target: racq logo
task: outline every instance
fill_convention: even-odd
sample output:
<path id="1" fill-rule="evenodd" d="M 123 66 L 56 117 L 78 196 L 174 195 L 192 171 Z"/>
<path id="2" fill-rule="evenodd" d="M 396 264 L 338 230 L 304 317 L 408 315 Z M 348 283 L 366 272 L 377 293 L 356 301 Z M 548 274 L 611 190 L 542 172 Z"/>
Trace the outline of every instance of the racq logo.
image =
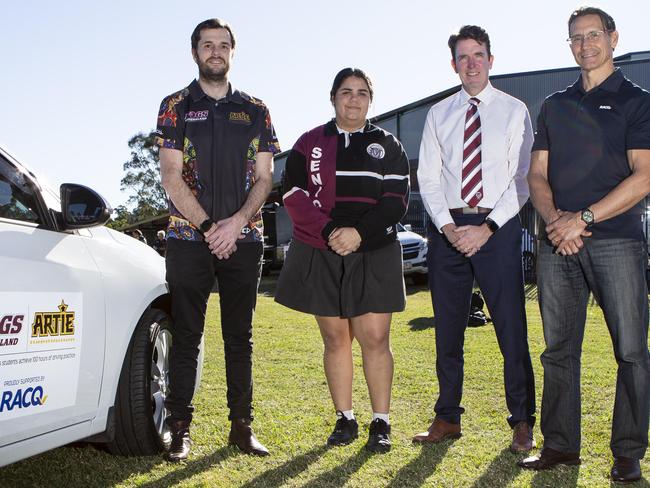
<path id="1" fill-rule="evenodd" d="M 192 111 L 188 112 L 185 116 L 185 122 L 188 122 L 203 121 L 207 120 L 209 112 L 208 110 L 203 110 L 205 111 Z"/>
<path id="2" fill-rule="evenodd" d="M 24 409 L 32 407 L 43 406 L 46 401 L 48 396 L 44 394 L 44 390 L 42 386 L 37 386 L 35 387 L 29 387 L 24 390 L 22 388 L 15 391 L 7 390 L 3 391 L 0 400 L 0 413 L 5 411 L 9 412 L 16 408 L 20 409 Z"/>

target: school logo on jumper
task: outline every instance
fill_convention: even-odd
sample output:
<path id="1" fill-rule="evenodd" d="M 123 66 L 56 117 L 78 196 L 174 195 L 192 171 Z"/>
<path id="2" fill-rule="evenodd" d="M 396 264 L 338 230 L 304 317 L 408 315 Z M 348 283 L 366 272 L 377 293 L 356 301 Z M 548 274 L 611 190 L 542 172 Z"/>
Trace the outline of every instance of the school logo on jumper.
<path id="1" fill-rule="evenodd" d="M 382 159 L 385 155 L 385 151 L 383 147 L 379 144 L 377 143 L 371 143 L 367 148 L 367 153 L 372 157 L 376 159 Z"/>
<path id="2" fill-rule="evenodd" d="M 229 121 L 235 123 L 246 124 L 250 124 L 251 122 L 250 116 L 248 113 L 241 111 L 243 112 L 230 112 L 229 115 Z"/>
<path id="3" fill-rule="evenodd" d="M 70 336 L 75 334 L 75 311 L 68 311 L 68 305 L 62 300 L 58 308 L 59 312 L 36 312 L 34 316 L 34 320 L 31 327 L 31 338 L 46 337 Z"/>
<path id="4" fill-rule="evenodd" d="M 207 120 L 209 112 L 208 110 L 205 110 L 201 111 L 192 111 L 188 112 L 185 116 L 185 122 L 188 122 L 203 121 Z"/>

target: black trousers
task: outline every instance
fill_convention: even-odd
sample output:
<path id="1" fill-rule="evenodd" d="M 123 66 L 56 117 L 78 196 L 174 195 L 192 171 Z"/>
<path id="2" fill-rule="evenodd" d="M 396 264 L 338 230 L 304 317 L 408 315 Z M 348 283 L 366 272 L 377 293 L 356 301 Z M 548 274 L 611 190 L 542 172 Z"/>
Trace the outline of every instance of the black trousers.
<path id="1" fill-rule="evenodd" d="M 170 288 L 172 303 L 172 315 L 174 331 L 170 355 L 169 376 L 169 393 L 164 404 L 170 413 L 167 421 L 191 420 L 194 409 L 191 403 L 195 387 L 199 348 L 204 329 L 207 301 L 217 279 L 219 290 L 222 335 L 224 342 L 229 419 L 252 417 L 252 321 L 255 308 L 261 268 L 262 243 L 250 243 L 238 244 L 238 249 L 229 259 L 219 260 L 210 251 L 205 242 L 169 239 L 167 243 L 166 264 L 166 278 Z"/>
<path id="2" fill-rule="evenodd" d="M 518 217 L 514 217 L 499 229 L 473 257 L 467 258 L 453 247 L 443 235 L 429 223 L 429 246 L 427 259 L 432 302 L 435 317 L 436 337 L 436 367 L 439 386 L 439 397 L 435 406 L 436 416 L 449 422 L 458 423 L 464 410 L 460 404 L 462 398 L 464 359 L 463 355 L 464 335 L 468 319 L 473 283 L 476 278 L 492 318 L 499 346 L 504 359 L 504 378 L 506 401 L 510 414 L 508 421 L 512 427 L 521 421 L 526 421 L 532 426 L 534 422 L 535 400 L 533 370 L 528 346 L 521 252 L 521 227 Z M 453 215 L 456 225 L 481 225 L 486 215 L 470 215 Z"/>

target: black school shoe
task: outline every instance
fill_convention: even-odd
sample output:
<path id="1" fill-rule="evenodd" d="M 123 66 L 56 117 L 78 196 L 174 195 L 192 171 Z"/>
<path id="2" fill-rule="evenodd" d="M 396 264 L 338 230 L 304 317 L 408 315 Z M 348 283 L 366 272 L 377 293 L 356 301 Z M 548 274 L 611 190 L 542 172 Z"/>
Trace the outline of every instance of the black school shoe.
<path id="1" fill-rule="evenodd" d="M 391 427 L 384 420 L 377 418 L 370 424 L 369 433 L 369 438 L 365 446 L 368 451 L 379 453 L 386 453 L 390 451 L 391 447 L 390 435 Z"/>
<path id="2" fill-rule="evenodd" d="M 349 444 L 358 437 L 358 422 L 354 419 L 348 419 L 344 416 L 342 416 L 337 419 L 334 430 L 327 440 L 327 445 L 334 446 L 340 446 Z"/>

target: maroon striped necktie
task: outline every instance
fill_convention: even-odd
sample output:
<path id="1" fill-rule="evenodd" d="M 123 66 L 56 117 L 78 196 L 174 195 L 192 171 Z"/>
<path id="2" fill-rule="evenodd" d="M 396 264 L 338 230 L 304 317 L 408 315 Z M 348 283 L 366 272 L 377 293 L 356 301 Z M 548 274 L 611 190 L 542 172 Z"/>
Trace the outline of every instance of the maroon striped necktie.
<path id="1" fill-rule="evenodd" d="M 483 194 L 481 163 L 481 126 L 480 117 L 478 111 L 478 105 L 481 101 L 476 98 L 469 98 L 470 106 L 466 113 L 464 131 L 463 160 L 462 169 L 461 198 L 467 203 L 469 207 L 476 207 L 482 198 Z"/>

